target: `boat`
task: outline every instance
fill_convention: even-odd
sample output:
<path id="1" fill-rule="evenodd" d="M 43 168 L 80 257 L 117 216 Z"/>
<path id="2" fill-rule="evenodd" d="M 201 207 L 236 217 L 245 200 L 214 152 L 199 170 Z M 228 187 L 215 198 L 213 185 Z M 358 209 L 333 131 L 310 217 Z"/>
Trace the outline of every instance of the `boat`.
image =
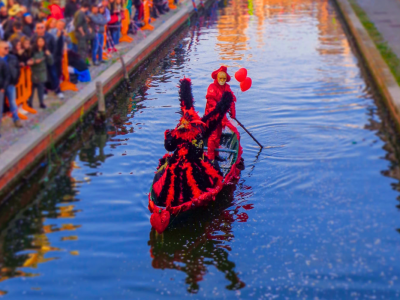
<path id="1" fill-rule="evenodd" d="M 233 184 L 239 179 L 240 173 L 244 166 L 242 158 L 242 148 L 240 144 L 240 135 L 236 127 L 229 121 L 225 121 L 225 126 L 220 141 L 220 147 L 218 150 L 221 157 L 225 158 L 225 161 L 218 163 L 224 179 L 213 188 L 208 190 L 196 198 L 188 199 L 182 204 L 175 206 L 162 207 L 155 204 L 155 195 L 152 184 L 148 197 L 149 201 L 148 209 L 152 214 L 150 220 L 151 223 L 158 233 L 162 233 L 171 224 L 178 218 L 182 217 L 193 211 L 198 207 L 206 206 L 212 201 L 214 201 L 223 188 L 228 185 Z M 205 145 L 204 149 L 206 152 L 207 148 Z"/>

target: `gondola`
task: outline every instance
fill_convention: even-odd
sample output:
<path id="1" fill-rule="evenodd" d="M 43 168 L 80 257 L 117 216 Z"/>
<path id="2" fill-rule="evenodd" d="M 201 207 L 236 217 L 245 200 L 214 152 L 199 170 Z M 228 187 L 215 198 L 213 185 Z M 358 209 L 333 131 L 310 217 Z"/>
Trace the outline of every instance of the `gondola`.
<path id="1" fill-rule="evenodd" d="M 183 205 L 164 207 L 155 205 L 155 196 L 152 184 L 149 195 L 149 203 L 148 208 L 154 218 L 159 218 L 159 221 L 163 224 L 162 228 L 155 228 L 158 233 L 162 233 L 169 225 L 192 212 L 194 212 L 196 208 L 208 205 L 210 202 L 215 200 L 217 196 L 225 186 L 236 183 L 239 178 L 240 173 L 244 166 L 242 158 L 242 148 L 240 144 L 240 135 L 237 129 L 230 121 L 226 121 L 224 130 L 221 137 L 219 150 L 220 156 L 226 160 L 218 163 L 222 174 L 223 174 L 223 180 L 218 185 L 194 199 L 185 199 Z M 204 147 L 205 152 L 208 147 Z"/>

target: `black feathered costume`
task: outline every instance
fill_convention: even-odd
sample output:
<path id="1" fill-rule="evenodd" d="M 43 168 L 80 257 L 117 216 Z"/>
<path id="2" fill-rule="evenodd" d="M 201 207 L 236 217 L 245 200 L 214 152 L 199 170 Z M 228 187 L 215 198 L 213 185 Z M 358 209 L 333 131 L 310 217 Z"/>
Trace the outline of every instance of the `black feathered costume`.
<path id="1" fill-rule="evenodd" d="M 165 207 L 168 212 L 168 222 L 169 220 L 169 212 L 173 214 L 188 210 L 192 206 L 200 206 L 204 202 L 214 199 L 216 195 L 222 187 L 223 177 L 219 169 L 218 165 L 210 161 L 204 153 L 204 143 L 215 129 L 219 125 L 230 108 L 233 101 L 233 96 L 231 92 L 224 93 L 221 100 L 213 110 L 201 118 L 194 109 L 194 103 L 190 79 L 185 78 L 180 81 L 180 88 L 179 93 L 181 105 L 181 112 L 182 116 L 176 128 L 172 130 L 166 130 L 165 135 L 165 146 L 166 150 L 173 153 L 168 153 L 161 159 L 154 178 L 152 189 L 152 193 L 149 197 L 149 210 L 153 213 L 151 220 L 152 225 L 156 228 L 153 214 L 162 212 L 159 207 Z"/>
<path id="2" fill-rule="evenodd" d="M 203 154 L 203 148 L 204 142 L 221 122 L 226 113 L 229 109 L 232 102 L 232 93 L 225 93 L 220 104 L 211 112 L 202 118 L 199 117 L 193 106 L 193 98 L 191 88 L 191 81 L 186 78 L 180 81 L 180 92 L 181 110 L 182 116 L 179 123 L 176 128 L 165 132 L 165 149 L 174 154 L 166 154 L 160 161 L 153 184 L 154 197 L 156 205 L 165 206 L 177 206 L 194 198 L 198 198 L 203 194 L 217 185 L 217 183 L 222 181 L 223 177 L 216 165 L 210 162 L 207 157 Z"/>

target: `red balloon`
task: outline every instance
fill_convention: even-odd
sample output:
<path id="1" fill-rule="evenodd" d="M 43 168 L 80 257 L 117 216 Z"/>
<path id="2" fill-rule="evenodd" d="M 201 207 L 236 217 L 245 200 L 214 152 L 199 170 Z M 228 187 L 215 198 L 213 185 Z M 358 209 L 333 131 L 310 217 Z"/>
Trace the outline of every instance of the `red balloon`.
<path id="1" fill-rule="evenodd" d="M 251 88 L 252 83 L 252 79 L 250 77 L 246 77 L 240 84 L 241 91 L 244 92 Z"/>
<path id="2" fill-rule="evenodd" d="M 238 82 L 242 82 L 246 79 L 247 75 L 247 70 L 244 68 L 239 69 L 235 74 L 235 77 Z"/>

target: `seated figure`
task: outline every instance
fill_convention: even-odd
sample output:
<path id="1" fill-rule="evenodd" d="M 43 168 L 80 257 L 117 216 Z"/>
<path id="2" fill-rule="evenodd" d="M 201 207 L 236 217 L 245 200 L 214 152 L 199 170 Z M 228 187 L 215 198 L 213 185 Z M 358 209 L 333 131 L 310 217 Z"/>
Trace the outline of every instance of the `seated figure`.
<path id="1" fill-rule="evenodd" d="M 194 109 L 194 102 L 191 89 L 191 83 L 190 79 L 185 78 L 180 81 L 180 92 L 181 112 L 182 116 L 176 128 L 172 130 L 166 130 L 165 135 L 165 146 L 166 150 L 173 153 L 168 153 L 161 159 L 154 178 L 152 191 L 153 195 L 154 203 L 159 206 L 177 206 L 192 200 L 197 199 L 222 183 L 223 177 L 218 165 L 215 161 L 210 161 L 204 153 L 204 143 L 212 133 L 221 123 L 225 115 L 230 108 L 233 100 L 233 96 L 231 92 L 225 92 L 222 96 L 221 100 L 211 112 L 201 118 Z"/>

